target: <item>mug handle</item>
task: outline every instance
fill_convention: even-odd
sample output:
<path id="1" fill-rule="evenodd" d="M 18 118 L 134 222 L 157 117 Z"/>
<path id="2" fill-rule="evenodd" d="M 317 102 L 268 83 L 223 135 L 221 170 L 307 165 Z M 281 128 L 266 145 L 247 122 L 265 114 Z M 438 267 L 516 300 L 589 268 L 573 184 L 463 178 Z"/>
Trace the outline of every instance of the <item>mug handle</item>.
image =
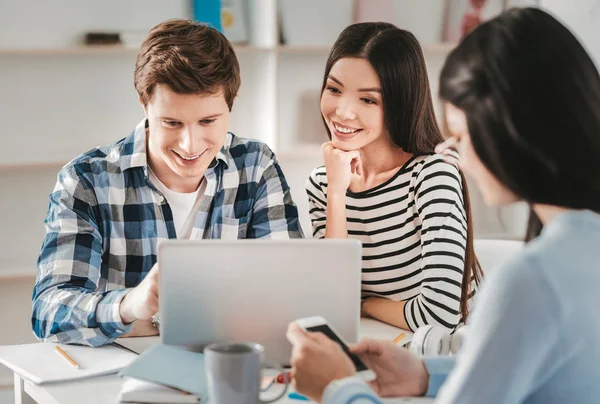
<path id="1" fill-rule="evenodd" d="M 268 364 L 264 364 L 260 367 L 263 369 L 267 368 L 272 369 L 278 370 L 280 374 L 282 374 L 284 378 L 285 382 L 285 387 L 281 394 L 274 398 L 269 400 L 262 400 L 259 396 L 259 401 L 262 403 L 272 403 L 282 398 L 286 393 L 287 392 L 290 381 L 287 374 L 282 367 L 275 365 Z"/>

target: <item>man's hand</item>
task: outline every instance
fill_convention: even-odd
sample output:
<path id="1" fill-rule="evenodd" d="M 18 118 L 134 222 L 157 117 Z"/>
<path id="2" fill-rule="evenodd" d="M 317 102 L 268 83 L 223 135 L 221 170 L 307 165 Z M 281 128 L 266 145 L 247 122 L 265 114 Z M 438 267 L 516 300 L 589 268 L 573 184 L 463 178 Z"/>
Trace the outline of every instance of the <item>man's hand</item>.
<path id="1" fill-rule="evenodd" d="M 134 322 L 130 332 L 119 337 L 120 338 L 139 337 L 154 336 L 159 335 L 159 329 L 153 325 L 150 320 L 138 320 Z"/>
<path id="2" fill-rule="evenodd" d="M 138 319 L 143 320 L 148 320 L 159 310 L 158 301 L 158 277 L 159 271 L 158 264 L 155 264 L 140 284 L 125 295 L 120 305 L 119 310 L 123 323 L 128 324 Z"/>
<path id="3" fill-rule="evenodd" d="M 350 359 L 337 343 L 321 333 L 308 333 L 304 331 L 295 323 L 291 323 L 288 328 L 286 336 L 293 346 L 291 361 L 293 378 L 292 384 L 298 392 L 316 401 L 320 402 L 325 389 L 332 381 L 350 376 L 356 373 L 355 367 Z"/>
<path id="4" fill-rule="evenodd" d="M 429 381 L 429 374 L 422 360 L 418 358 L 405 349 L 397 346 L 391 342 L 366 339 L 357 344 L 349 347 L 351 352 L 357 354 L 376 375 L 376 379 L 370 383 L 370 387 L 380 396 L 385 397 L 412 396 L 422 396 L 427 392 Z"/>

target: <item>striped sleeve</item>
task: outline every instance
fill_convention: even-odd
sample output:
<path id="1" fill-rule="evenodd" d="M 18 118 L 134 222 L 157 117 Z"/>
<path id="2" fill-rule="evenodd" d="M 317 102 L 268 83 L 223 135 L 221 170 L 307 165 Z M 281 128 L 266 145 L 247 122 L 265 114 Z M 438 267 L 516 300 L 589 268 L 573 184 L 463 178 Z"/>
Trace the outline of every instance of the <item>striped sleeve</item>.
<path id="1" fill-rule="evenodd" d="M 407 323 L 412 330 L 427 324 L 437 324 L 452 330 L 460 321 L 460 300 L 466 248 L 467 224 L 463 198 L 461 177 L 457 168 L 447 163 L 439 156 L 435 156 L 424 164 L 416 179 L 415 192 L 416 207 L 422 224 L 421 239 L 421 268 L 423 276 L 421 293 L 406 302 L 404 312 Z"/>
<path id="2" fill-rule="evenodd" d="M 327 187 L 326 182 L 326 176 L 325 167 L 319 167 L 312 172 L 306 183 L 306 190 L 309 202 L 309 215 L 311 220 L 313 232 L 313 238 L 325 238 L 326 226 L 326 216 L 327 198 L 323 189 Z"/>

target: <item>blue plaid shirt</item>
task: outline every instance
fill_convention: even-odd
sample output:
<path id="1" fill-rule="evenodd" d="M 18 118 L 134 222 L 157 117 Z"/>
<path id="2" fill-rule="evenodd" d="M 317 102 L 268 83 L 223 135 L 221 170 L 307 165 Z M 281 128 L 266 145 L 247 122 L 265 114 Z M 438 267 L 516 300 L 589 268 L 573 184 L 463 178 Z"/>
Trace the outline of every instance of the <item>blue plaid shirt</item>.
<path id="1" fill-rule="evenodd" d="M 65 343 L 76 343 L 93 346 L 105 345 L 130 330 L 131 326 L 122 323 L 118 306 L 129 289 L 139 284 L 157 260 L 157 245 L 160 240 L 177 238 L 171 210 L 165 198 L 148 179 L 145 121 L 141 121 L 131 135 L 111 145 L 94 149 L 70 162 L 59 171 L 56 186 L 50 197 L 49 208 L 45 222 L 46 234 L 38 261 L 36 284 L 33 291 L 32 328 L 39 338 Z M 229 133 L 223 147 L 206 173 L 206 189 L 189 239 L 228 239 L 261 238 L 283 239 L 303 237 L 298 218 L 298 212 L 283 174 L 271 150 L 259 141 L 243 139 Z"/>

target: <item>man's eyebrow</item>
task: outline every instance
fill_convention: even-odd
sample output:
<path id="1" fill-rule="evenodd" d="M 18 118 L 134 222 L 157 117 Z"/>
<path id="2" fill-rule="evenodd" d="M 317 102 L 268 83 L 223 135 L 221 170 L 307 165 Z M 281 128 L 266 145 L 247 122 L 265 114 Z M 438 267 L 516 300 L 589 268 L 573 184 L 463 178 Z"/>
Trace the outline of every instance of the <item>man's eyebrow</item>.
<path id="1" fill-rule="evenodd" d="M 215 118 L 223 115 L 223 113 L 217 113 L 207 116 L 204 117 L 199 120 L 203 120 Z"/>
<path id="2" fill-rule="evenodd" d="M 199 120 L 203 120 L 215 118 L 223 115 L 223 113 L 217 113 L 210 115 L 197 119 Z M 157 117 L 162 120 L 177 121 L 179 122 L 181 120 L 179 119 L 166 116 Z"/>

